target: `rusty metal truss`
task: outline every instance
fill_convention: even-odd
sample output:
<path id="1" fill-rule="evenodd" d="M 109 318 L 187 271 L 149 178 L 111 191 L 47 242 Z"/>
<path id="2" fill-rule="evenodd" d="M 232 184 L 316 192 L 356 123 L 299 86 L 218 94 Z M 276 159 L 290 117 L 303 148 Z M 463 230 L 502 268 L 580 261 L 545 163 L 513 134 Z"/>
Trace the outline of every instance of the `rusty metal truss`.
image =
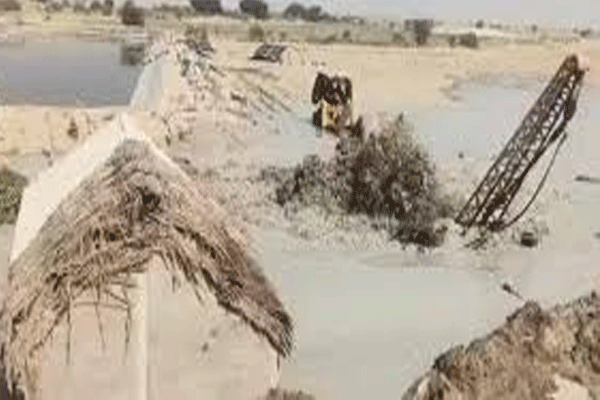
<path id="1" fill-rule="evenodd" d="M 543 92 L 531 108 L 518 128 L 456 218 L 455 221 L 466 229 L 475 226 L 482 226 L 492 231 L 499 230 L 506 226 L 505 220 L 508 209 L 528 173 L 550 145 L 563 134 L 567 123 L 575 112 L 577 99 L 585 72 L 579 65 L 577 56 L 571 54 L 564 61 Z"/>

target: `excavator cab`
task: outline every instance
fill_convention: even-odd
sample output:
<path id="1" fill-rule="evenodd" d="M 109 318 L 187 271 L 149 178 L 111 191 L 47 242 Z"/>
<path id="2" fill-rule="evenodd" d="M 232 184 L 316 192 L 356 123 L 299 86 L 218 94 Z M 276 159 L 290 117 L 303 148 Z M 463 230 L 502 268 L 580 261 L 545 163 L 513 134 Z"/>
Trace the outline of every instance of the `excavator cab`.
<path id="1" fill-rule="evenodd" d="M 318 73 L 314 83 L 311 98 L 313 104 L 318 105 L 318 109 L 313 114 L 313 124 L 319 127 L 330 131 L 337 134 L 345 127 L 351 124 L 352 120 L 352 84 L 349 78 L 344 76 L 336 76 L 330 77 L 322 73 Z"/>

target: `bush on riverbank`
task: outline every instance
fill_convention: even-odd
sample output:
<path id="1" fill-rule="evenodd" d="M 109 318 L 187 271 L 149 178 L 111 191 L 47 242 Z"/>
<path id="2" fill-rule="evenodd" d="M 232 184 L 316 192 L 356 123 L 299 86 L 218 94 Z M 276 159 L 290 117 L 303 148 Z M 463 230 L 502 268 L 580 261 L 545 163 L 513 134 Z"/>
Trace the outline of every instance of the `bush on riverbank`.
<path id="1" fill-rule="evenodd" d="M 276 202 L 282 206 L 291 203 L 301 206 L 318 205 L 332 211 L 337 210 L 350 214 L 363 214 L 372 218 L 374 227 L 387 230 L 393 238 L 405 243 L 413 243 L 424 246 L 436 246 L 443 242 L 444 230 L 436 228 L 436 220 L 452 215 L 453 209 L 449 202 L 442 196 L 435 175 L 435 170 L 426 150 L 412 135 L 412 127 L 400 118 L 393 121 L 382 122 L 377 129 L 364 140 L 360 135 L 342 135 L 336 149 L 335 157 L 330 161 L 324 161 L 315 156 L 306 157 L 303 163 L 293 168 L 274 170 L 265 173 L 278 180 L 276 191 Z"/>

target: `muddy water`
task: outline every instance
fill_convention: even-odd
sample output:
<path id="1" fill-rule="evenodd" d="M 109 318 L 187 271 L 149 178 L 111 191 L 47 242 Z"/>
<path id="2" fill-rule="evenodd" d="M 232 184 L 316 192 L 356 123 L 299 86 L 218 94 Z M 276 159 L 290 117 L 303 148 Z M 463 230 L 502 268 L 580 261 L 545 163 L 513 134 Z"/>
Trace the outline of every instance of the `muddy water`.
<path id="1" fill-rule="evenodd" d="M 366 252 L 318 252 L 292 251 L 295 239 L 286 232 L 275 229 L 263 230 L 259 240 L 262 247 L 262 263 L 279 289 L 296 322 L 297 345 L 292 358 L 283 366 L 282 385 L 310 391 L 322 399 L 398 399 L 410 383 L 431 364 L 436 356 L 453 345 L 468 342 L 502 323 L 507 315 L 522 303 L 499 290 L 502 282 L 511 282 L 525 297 L 538 300 L 546 306 L 569 300 L 600 286 L 600 272 L 593 261 L 600 255 L 600 245 L 590 237 L 592 229 L 600 229 L 600 213 L 594 211 L 600 198 L 600 185 L 574 184 L 574 172 L 600 175 L 600 157 L 594 130 L 600 117 L 593 112 L 600 104 L 600 92 L 584 91 L 577 115 L 571 126 L 569 138 L 557 162 L 551 178 L 567 191 L 569 220 L 583 233 L 585 250 L 575 249 L 571 252 L 549 246 L 502 255 L 497 261 L 503 268 L 502 272 L 475 271 L 463 258 L 452 268 L 425 261 L 419 268 L 406 268 L 402 251 L 374 254 Z M 419 132 L 429 145 L 437 162 L 446 162 L 456 159 L 459 150 L 471 157 L 490 160 L 500 151 L 544 85 L 535 83 L 518 87 L 469 87 L 462 92 L 462 101 L 434 109 L 409 112 Z M 287 141 L 291 159 L 313 146 L 314 136 L 279 138 L 280 144 Z"/>
<path id="2" fill-rule="evenodd" d="M 416 111 L 411 115 L 416 121 L 416 130 L 428 144 L 436 161 L 442 163 L 455 162 L 460 152 L 466 157 L 487 160 L 486 168 L 490 166 L 495 157 L 499 154 L 543 89 L 546 83 L 534 82 L 526 82 L 515 86 L 467 86 L 459 95 L 460 101 L 436 109 Z M 600 89 L 584 87 L 579 100 L 577 113 L 567 128 L 568 138 L 561 150 L 552 169 L 549 179 L 557 185 L 569 200 L 569 211 L 580 229 L 584 230 L 588 236 L 600 231 L 600 213 L 589 212 L 595 209 L 600 196 L 600 184 L 574 182 L 575 176 L 581 174 L 600 178 L 600 137 L 597 130 L 600 125 Z M 550 160 L 554 149 L 552 146 L 532 171 L 525 184 L 531 187 L 535 187 Z M 523 199 L 517 198 L 515 204 L 517 210 Z M 481 179 L 485 173 L 484 169 L 477 174 Z"/>
<path id="3" fill-rule="evenodd" d="M 449 346 L 483 334 L 492 326 L 499 324 L 516 303 L 497 290 L 496 279 L 486 274 L 432 267 L 403 269 L 401 264 L 402 254 L 392 252 L 376 260 L 368 253 L 311 253 L 282 249 L 282 242 L 295 240 L 282 231 L 270 230 L 263 233 L 260 242 L 263 247 L 262 263 L 277 285 L 296 322 L 297 347 L 292 358 L 283 368 L 282 385 L 309 390 L 322 399 L 396 399 L 418 374 L 429 366 L 434 357 Z M 392 266 L 395 268 L 376 268 L 375 263 Z"/>

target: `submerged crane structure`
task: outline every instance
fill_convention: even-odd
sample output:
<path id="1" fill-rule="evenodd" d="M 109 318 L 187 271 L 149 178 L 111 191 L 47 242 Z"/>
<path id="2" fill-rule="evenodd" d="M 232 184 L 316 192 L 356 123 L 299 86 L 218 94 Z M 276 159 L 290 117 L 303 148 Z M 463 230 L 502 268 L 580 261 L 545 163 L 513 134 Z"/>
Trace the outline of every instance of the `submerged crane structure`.
<path id="1" fill-rule="evenodd" d="M 577 100 L 586 70 L 581 68 L 576 55 L 570 55 L 564 61 L 545 89 L 529 111 L 519 127 L 488 171 L 455 220 L 467 230 L 474 226 L 484 227 L 491 231 L 501 230 L 513 223 L 522 215 L 533 201 L 543 182 L 544 178 L 528 205 L 510 221 L 506 221 L 506 215 L 509 207 L 521 187 L 526 176 L 548 148 L 560 138 L 557 147 L 556 153 L 566 137 L 565 127 L 576 111 Z"/>

